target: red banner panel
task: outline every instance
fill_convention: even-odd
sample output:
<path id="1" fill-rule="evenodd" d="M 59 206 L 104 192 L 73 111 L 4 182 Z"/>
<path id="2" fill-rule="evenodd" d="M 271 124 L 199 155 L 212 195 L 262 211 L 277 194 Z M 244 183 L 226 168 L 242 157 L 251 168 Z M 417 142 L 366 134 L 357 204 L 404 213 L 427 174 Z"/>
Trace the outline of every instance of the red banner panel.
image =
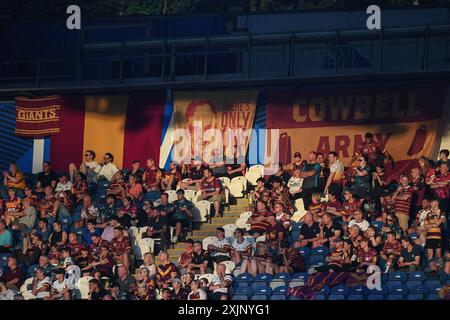
<path id="1" fill-rule="evenodd" d="M 60 118 L 61 100 L 60 96 L 47 96 L 49 97 L 35 98 L 32 99 L 24 97 L 18 97 L 15 99 L 16 103 L 16 128 L 15 132 L 17 136 L 33 138 L 42 138 L 48 136 L 56 135 L 60 134 L 60 123 L 59 125 Z"/>

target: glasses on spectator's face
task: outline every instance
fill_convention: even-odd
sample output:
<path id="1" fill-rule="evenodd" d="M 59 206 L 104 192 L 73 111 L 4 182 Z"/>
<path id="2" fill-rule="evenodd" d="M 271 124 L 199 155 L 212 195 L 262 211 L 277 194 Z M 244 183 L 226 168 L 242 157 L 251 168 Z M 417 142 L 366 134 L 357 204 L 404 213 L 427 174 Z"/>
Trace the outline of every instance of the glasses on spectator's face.
<path id="1" fill-rule="evenodd" d="M 386 219 L 387 222 L 392 222 L 394 220 L 390 219 Z"/>
<path id="2" fill-rule="evenodd" d="M 89 157 L 91 155 L 87 153 L 83 155 L 86 157 Z"/>
<path id="3" fill-rule="evenodd" d="M 358 159 L 358 162 L 363 162 L 363 159 Z"/>

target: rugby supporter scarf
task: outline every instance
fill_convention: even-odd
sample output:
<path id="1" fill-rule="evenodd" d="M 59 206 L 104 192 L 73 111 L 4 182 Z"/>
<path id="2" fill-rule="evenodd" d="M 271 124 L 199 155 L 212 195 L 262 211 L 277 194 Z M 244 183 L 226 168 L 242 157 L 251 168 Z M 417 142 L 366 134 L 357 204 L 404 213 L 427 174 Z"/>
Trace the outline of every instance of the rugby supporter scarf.
<path id="1" fill-rule="evenodd" d="M 60 117 L 61 101 L 60 96 L 47 96 L 49 97 L 36 98 L 32 99 L 24 97 L 16 97 L 16 127 L 15 132 L 17 136 L 33 138 L 41 138 L 48 136 L 56 135 L 60 134 L 60 125 L 59 121 Z"/>

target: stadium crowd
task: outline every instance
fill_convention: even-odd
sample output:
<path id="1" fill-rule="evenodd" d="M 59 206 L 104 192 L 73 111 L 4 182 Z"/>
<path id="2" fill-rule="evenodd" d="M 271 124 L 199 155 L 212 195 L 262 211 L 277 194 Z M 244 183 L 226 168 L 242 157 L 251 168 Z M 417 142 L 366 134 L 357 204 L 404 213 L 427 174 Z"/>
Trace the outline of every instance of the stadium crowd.
<path id="1" fill-rule="evenodd" d="M 167 170 L 160 169 L 153 159 L 148 159 L 143 169 L 138 161 L 134 161 L 129 169 L 119 170 L 109 152 L 97 163 L 95 151 L 86 150 L 82 164 L 70 164 L 66 173 L 56 173 L 49 162 L 44 163 L 42 172 L 32 177 L 26 176 L 14 162 L 3 172 L 4 184 L 0 201 L 0 300 L 31 298 L 48 300 L 79 299 L 84 296 L 76 282 L 78 278 L 89 276 L 87 298 L 91 300 L 207 300 L 231 299 L 251 286 L 248 279 L 285 280 L 305 275 L 305 282 L 284 291 L 288 296 L 310 299 L 326 285 L 330 287 L 341 284 L 362 284 L 368 277 L 366 270 L 377 265 L 384 276 L 400 271 L 408 273 L 420 271 L 433 278 L 444 279 L 441 297 L 449 299 L 448 276 L 450 272 L 448 224 L 450 189 L 449 150 L 440 150 L 438 162 L 421 156 L 415 166 L 394 179 L 385 173 L 385 165 L 393 165 L 390 155 L 368 132 L 349 165 L 345 166 L 334 151 L 326 155 L 312 151 L 304 158 L 296 151 L 291 168 L 286 168 L 280 163 L 275 174 L 257 179 L 255 185 L 248 183 L 247 228 L 235 228 L 232 236 L 227 236 L 224 227 L 218 227 L 214 239 L 206 244 L 187 237 L 193 226 L 195 201 L 205 200 L 211 203 L 210 216 L 224 215 L 225 186 L 220 179 L 245 176 L 249 166 L 245 164 L 224 165 L 200 163 L 180 166 L 172 162 Z M 154 239 L 154 250 L 137 254 L 134 231 L 139 227 L 141 239 Z M 167 249 L 176 242 L 183 242 L 185 249 L 177 263 L 171 262 Z M 198 191 L 194 200 L 185 197 L 188 190 Z M 176 190 L 176 200 L 169 200 L 168 190 Z"/>

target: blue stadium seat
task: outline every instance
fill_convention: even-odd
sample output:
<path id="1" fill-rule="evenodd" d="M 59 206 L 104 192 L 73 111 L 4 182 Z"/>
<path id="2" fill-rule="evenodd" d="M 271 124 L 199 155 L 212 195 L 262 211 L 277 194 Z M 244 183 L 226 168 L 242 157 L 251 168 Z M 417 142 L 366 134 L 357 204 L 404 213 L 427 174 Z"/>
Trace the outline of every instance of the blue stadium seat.
<path id="1" fill-rule="evenodd" d="M 292 280 L 304 280 L 302 281 L 306 282 L 308 277 L 308 273 L 306 272 L 297 272 L 299 273 L 295 273 L 292 277 Z"/>
<path id="2" fill-rule="evenodd" d="M 288 273 L 277 273 L 272 277 L 272 281 L 275 280 L 285 280 L 283 281 L 287 282 L 291 280 L 291 275 Z"/>
<path id="3" fill-rule="evenodd" d="M 293 296 L 289 296 L 288 299 L 289 300 L 305 300 L 301 297 Z"/>
<path id="4" fill-rule="evenodd" d="M 408 280 L 407 282 L 406 280 L 406 285 L 408 289 L 408 291 L 410 291 L 415 288 L 417 287 L 421 287 L 422 285 L 422 281 L 416 280 Z"/>
<path id="5" fill-rule="evenodd" d="M 441 282 L 437 279 L 428 279 L 430 280 L 425 280 L 422 284 L 428 288 L 430 292 L 434 290 L 440 291 L 438 290 L 440 290 L 442 286 Z"/>
<path id="6" fill-rule="evenodd" d="M 249 296 L 253 294 L 253 290 L 252 287 L 246 286 L 242 286 L 240 287 L 239 287 L 234 290 L 234 294 L 241 295 L 245 295 Z"/>
<path id="7" fill-rule="evenodd" d="M 399 285 L 395 286 L 389 287 L 389 295 L 394 294 L 399 294 L 403 296 L 403 297 L 407 295 L 408 294 L 408 290 L 406 286 L 402 285 Z"/>
<path id="8" fill-rule="evenodd" d="M 347 296 L 347 300 L 365 300 L 365 295 L 361 294 L 353 293 L 351 293 Z"/>
<path id="9" fill-rule="evenodd" d="M 404 272 L 399 271 L 395 272 L 392 272 L 388 273 L 388 280 L 394 280 L 401 281 L 403 283 L 407 278 L 407 274 Z"/>
<path id="10" fill-rule="evenodd" d="M 286 300 L 286 298 L 287 300 L 286 295 L 277 294 L 273 294 L 272 296 L 271 294 L 270 300 L 275 300 L 273 301 L 278 300 L 276 301 L 282 300 Z"/>
<path id="11" fill-rule="evenodd" d="M 402 281 L 396 280 L 390 280 L 386 281 L 385 285 L 391 290 L 393 287 L 402 286 Z"/>
<path id="12" fill-rule="evenodd" d="M 416 272 L 412 272 L 408 273 L 407 280 L 410 281 L 415 280 L 413 281 L 418 281 L 423 282 L 426 278 L 425 273 L 422 271 L 414 271 Z"/>
<path id="13" fill-rule="evenodd" d="M 232 300 L 248 300 L 248 296 L 246 295 L 238 294 L 236 294 L 232 296 Z"/>
<path id="14" fill-rule="evenodd" d="M 261 286 L 253 289 L 253 294 L 258 294 L 271 295 L 272 293 L 272 289 L 268 286 Z"/>
<path id="15" fill-rule="evenodd" d="M 441 300 L 441 296 L 440 298 L 439 294 L 434 294 L 436 293 L 431 294 L 431 293 L 427 295 L 426 300 Z"/>
<path id="16" fill-rule="evenodd" d="M 312 249 L 311 251 L 311 255 L 318 255 L 327 256 L 329 253 L 329 248 L 325 246 L 319 246 L 317 247 Z"/>
<path id="17" fill-rule="evenodd" d="M 252 286 L 256 285 L 260 286 L 269 284 L 272 279 L 272 275 L 268 273 L 263 273 L 256 275 L 253 279 L 253 281 Z"/>
<path id="18" fill-rule="evenodd" d="M 328 300 L 346 300 L 346 296 L 342 294 L 331 294 L 328 296 Z"/>
<path id="19" fill-rule="evenodd" d="M 269 285 L 271 288 L 275 290 L 276 289 L 280 287 L 286 287 L 286 282 L 284 280 L 280 279 L 275 279 L 277 280 L 272 280 Z"/>
<path id="20" fill-rule="evenodd" d="M 252 275 L 249 273 L 240 273 L 235 279 L 236 282 L 241 283 L 247 283 L 249 285 L 253 280 L 253 275 Z"/>
<path id="21" fill-rule="evenodd" d="M 384 300 L 387 295 L 389 291 L 389 290 L 386 286 L 382 286 L 381 290 L 374 289 L 368 290 L 367 300 Z"/>
<path id="22" fill-rule="evenodd" d="M 424 299 L 424 295 L 420 293 L 411 293 L 409 294 L 408 294 L 406 298 L 408 299 L 406 300 L 422 300 Z"/>
<path id="23" fill-rule="evenodd" d="M 414 286 L 408 287 L 408 293 L 411 294 L 418 294 L 427 295 L 429 290 L 426 286 L 421 285 L 418 285 Z"/>
<path id="24" fill-rule="evenodd" d="M 361 294 L 365 296 L 366 296 L 369 290 L 366 286 L 361 285 L 359 286 L 354 286 L 349 288 L 349 293 L 352 294 Z"/>
<path id="25" fill-rule="evenodd" d="M 327 295 L 323 293 L 315 293 L 313 299 L 314 300 L 327 300 Z"/>
<path id="26" fill-rule="evenodd" d="M 368 300 L 384 300 L 385 298 L 384 294 L 382 293 L 384 292 L 372 292 L 374 293 L 369 293 L 367 297 Z"/>
<path id="27" fill-rule="evenodd" d="M 273 295 L 285 295 L 287 293 L 288 287 L 286 286 L 281 286 L 274 288 L 272 292 Z"/>
<path id="28" fill-rule="evenodd" d="M 268 296 L 263 294 L 257 294 L 250 297 L 252 298 L 249 300 L 257 300 L 255 301 L 262 300 L 268 300 Z"/>
<path id="29" fill-rule="evenodd" d="M 322 289 L 314 294 L 314 300 L 326 300 L 330 293 L 330 287 L 326 285 L 322 288 Z"/>
<path id="30" fill-rule="evenodd" d="M 404 299 L 404 295 L 399 293 L 389 293 L 386 298 L 388 300 L 402 300 Z"/>
<path id="31" fill-rule="evenodd" d="M 428 291 L 428 293 L 431 294 L 439 294 L 439 292 L 443 286 L 442 284 L 433 284 L 428 286 L 427 285 Z"/>
<path id="32" fill-rule="evenodd" d="M 345 285 L 338 285 L 333 287 L 332 287 L 330 291 L 331 294 L 339 294 L 344 295 L 344 296 L 348 294 L 349 290 L 349 288 Z"/>
<path id="33" fill-rule="evenodd" d="M 326 265 L 325 257 L 321 255 L 311 255 L 308 260 L 307 262 L 307 266 L 310 267 L 322 267 L 325 265 Z"/>
<path id="34" fill-rule="evenodd" d="M 310 256 L 311 252 L 310 248 L 308 247 L 301 247 L 298 249 L 303 258 L 306 259 Z"/>

